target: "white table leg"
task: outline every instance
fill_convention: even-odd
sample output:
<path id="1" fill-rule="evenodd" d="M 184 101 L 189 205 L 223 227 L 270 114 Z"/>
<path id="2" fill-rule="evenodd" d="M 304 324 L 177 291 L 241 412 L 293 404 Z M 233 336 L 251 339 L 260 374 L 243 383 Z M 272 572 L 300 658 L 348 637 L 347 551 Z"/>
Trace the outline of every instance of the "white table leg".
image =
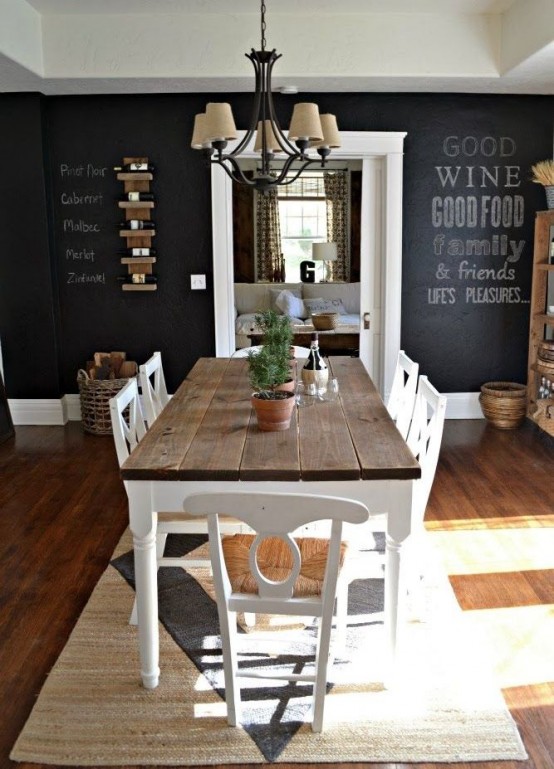
<path id="1" fill-rule="evenodd" d="M 147 491 L 143 482 L 135 483 L 129 480 L 127 488 L 129 498 L 130 526 L 133 536 L 139 645 L 141 676 L 144 687 L 148 689 L 157 688 L 159 681 L 159 649 L 156 541 L 157 515 L 151 509 L 150 495 Z"/>
<path id="2" fill-rule="evenodd" d="M 385 667 L 385 686 L 393 686 L 396 678 L 398 657 L 399 632 L 406 618 L 406 595 L 405 570 L 402 563 L 403 545 L 411 530 L 412 482 L 397 482 L 395 486 L 393 514 L 387 515 L 384 615 L 386 639 L 386 652 L 388 656 Z"/>

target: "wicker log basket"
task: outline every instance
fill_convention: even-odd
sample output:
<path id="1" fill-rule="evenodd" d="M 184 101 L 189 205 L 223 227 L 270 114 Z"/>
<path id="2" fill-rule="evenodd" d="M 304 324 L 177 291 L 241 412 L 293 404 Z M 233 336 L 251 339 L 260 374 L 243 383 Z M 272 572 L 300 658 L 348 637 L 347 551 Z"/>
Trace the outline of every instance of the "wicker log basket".
<path id="1" fill-rule="evenodd" d="M 503 429 L 512 429 L 521 425 L 525 419 L 526 413 L 526 386 L 518 383 L 497 381 L 482 384 L 479 399 L 481 408 L 485 417 L 493 426 Z"/>
<path id="2" fill-rule="evenodd" d="M 338 324 L 339 314 L 332 312 L 324 312 L 320 313 L 315 313 L 310 316 L 314 327 L 317 330 L 334 330 Z"/>
<path id="3" fill-rule="evenodd" d="M 130 378 L 125 378 L 102 380 L 91 379 L 86 371 L 82 369 L 78 371 L 77 379 L 79 390 L 82 420 L 84 432 L 100 435 L 107 435 L 112 434 L 112 430 L 109 400 L 127 384 Z"/>

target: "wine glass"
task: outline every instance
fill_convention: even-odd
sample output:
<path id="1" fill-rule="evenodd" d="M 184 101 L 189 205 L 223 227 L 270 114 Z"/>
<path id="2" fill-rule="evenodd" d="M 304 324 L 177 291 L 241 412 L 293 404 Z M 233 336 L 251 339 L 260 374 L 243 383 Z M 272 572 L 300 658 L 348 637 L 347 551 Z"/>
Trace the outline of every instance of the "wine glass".
<path id="1" fill-rule="evenodd" d="M 322 391 L 319 395 L 320 400 L 326 402 L 330 402 L 334 401 L 338 398 L 339 392 L 339 384 L 337 378 L 333 378 L 328 381 L 326 390 Z"/>
<path id="2" fill-rule="evenodd" d="M 298 382 L 296 387 L 295 394 L 296 402 L 299 407 L 305 407 L 314 405 L 317 395 L 317 390 L 314 383 L 306 384 Z"/>

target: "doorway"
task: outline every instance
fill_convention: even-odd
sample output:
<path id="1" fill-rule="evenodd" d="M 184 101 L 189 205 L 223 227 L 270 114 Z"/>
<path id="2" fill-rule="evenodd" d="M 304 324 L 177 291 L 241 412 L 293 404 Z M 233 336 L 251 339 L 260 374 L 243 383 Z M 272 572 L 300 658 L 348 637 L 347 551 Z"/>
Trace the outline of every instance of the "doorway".
<path id="1" fill-rule="evenodd" d="M 400 344 L 402 241 L 402 192 L 404 132 L 341 132 L 342 147 L 333 151 L 333 159 L 358 159 L 362 161 L 362 185 L 360 261 L 360 358 L 384 398 L 388 397 Z M 234 321 L 232 181 L 222 169 L 213 165 L 211 174 L 215 333 L 216 356 L 229 356 L 235 348 Z M 253 142 L 244 155 L 254 158 Z"/>

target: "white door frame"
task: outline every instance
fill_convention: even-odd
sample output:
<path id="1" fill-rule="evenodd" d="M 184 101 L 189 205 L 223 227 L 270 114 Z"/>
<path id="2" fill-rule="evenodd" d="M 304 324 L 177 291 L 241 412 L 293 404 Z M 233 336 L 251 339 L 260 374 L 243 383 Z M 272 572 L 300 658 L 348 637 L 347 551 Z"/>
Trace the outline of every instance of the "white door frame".
<path id="1" fill-rule="evenodd" d="M 370 321 L 373 309 L 380 306 L 380 328 L 369 332 L 360 331 L 360 358 L 369 372 L 373 371 L 376 383 L 385 399 L 389 394 L 400 343 L 402 255 L 402 218 L 403 144 L 406 132 L 341 132 L 342 147 L 333 150 L 332 159 L 362 159 L 362 173 L 360 284 L 361 327 L 365 313 L 369 313 Z M 211 173 L 215 338 L 216 356 L 228 357 L 235 350 L 234 308 L 232 181 L 223 170 L 213 164 Z M 369 268 L 373 264 L 380 272 L 380 298 L 375 296 L 375 272 Z M 255 158 L 253 140 L 242 156 Z M 381 343 L 373 350 L 373 338 L 380 338 Z"/>

